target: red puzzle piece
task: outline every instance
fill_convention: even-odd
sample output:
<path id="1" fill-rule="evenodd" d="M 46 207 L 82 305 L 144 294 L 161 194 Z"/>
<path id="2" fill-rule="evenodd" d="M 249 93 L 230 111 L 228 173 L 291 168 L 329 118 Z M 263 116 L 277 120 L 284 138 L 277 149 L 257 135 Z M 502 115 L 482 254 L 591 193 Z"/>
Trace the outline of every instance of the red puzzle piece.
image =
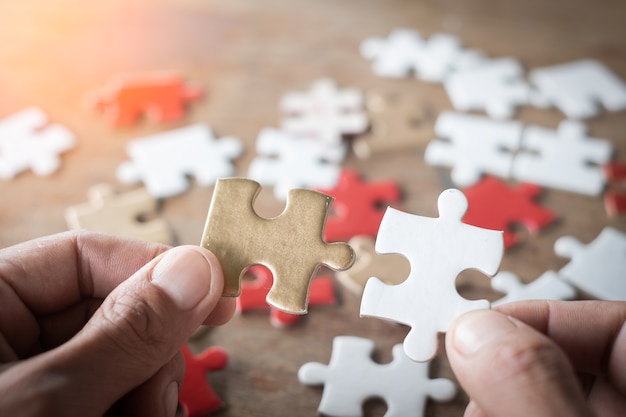
<path id="1" fill-rule="evenodd" d="M 605 208 L 609 216 L 626 215 L 626 191 L 624 188 L 626 185 L 626 163 L 621 163 L 613 162 L 615 163 L 610 163 L 604 166 L 604 171 L 607 182 L 621 183 L 621 189 L 609 189 L 605 192 L 604 197 Z"/>
<path id="2" fill-rule="evenodd" d="M 324 238 L 327 242 L 347 240 L 357 235 L 376 236 L 386 208 L 382 206 L 400 200 L 400 190 L 396 182 L 390 181 L 366 182 L 361 180 L 357 172 L 350 170 L 343 170 L 337 185 L 331 189 L 319 189 L 317 190 L 335 198 L 332 208 L 333 213 L 327 220 Z"/>
<path id="3" fill-rule="evenodd" d="M 88 97 L 88 104 L 92 107 L 104 112 L 107 119 L 113 126 L 126 126 L 137 122 L 142 115 L 157 122 L 162 123 L 177 121 L 183 119 L 185 112 L 185 105 L 190 101 L 199 99 L 202 95 L 201 89 L 185 85 L 181 77 L 173 74 L 136 74 L 117 78 L 110 81 L 103 89 Z"/>
<path id="4" fill-rule="evenodd" d="M 242 281 L 241 288 L 241 294 L 236 300 L 236 307 L 238 312 L 242 312 L 261 309 L 265 310 L 270 309 L 270 320 L 272 324 L 277 327 L 283 327 L 293 325 L 299 322 L 300 315 L 292 314 L 270 307 L 266 301 L 266 297 L 273 283 L 273 277 L 270 270 L 260 265 L 256 265 L 248 269 L 247 273 L 255 279 L 251 281 Z M 331 305 L 336 303 L 335 293 L 333 283 L 331 278 L 326 276 L 319 276 L 312 280 L 309 291 L 309 305 Z"/>
<path id="5" fill-rule="evenodd" d="M 182 386 L 179 395 L 179 401 L 186 417 L 198 417 L 223 407 L 223 403 L 214 392 L 209 383 L 206 375 L 208 371 L 219 370 L 224 369 L 228 361 L 228 355 L 226 351 L 219 347 L 210 347 L 198 355 L 194 355 L 190 350 L 188 346 L 184 345 L 180 350 L 184 357 L 186 368 Z"/>
<path id="6" fill-rule="evenodd" d="M 549 210 L 537 204 L 533 201 L 541 192 L 541 188 L 533 184 L 522 184 L 515 188 L 511 188 L 503 182 L 493 177 L 485 177 L 478 183 L 464 190 L 469 206 L 463 220 L 467 224 L 494 230 L 504 230 L 504 244 L 506 249 L 519 242 L 520 238 L 509 230 L 511 224 L 523 224 L 531 233 L 535 233 L 542 228 L 553 222 L 556 218 L 555 214 Z"/>

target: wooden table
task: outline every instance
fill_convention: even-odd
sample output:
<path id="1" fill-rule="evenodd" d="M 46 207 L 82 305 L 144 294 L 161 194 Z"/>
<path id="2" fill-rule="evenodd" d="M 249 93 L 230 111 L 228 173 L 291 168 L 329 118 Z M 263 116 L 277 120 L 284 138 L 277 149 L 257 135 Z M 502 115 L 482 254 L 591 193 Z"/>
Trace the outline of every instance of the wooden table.
<path id="1" fill-rule="evenodd" d="M 0 116 L 4 116 L 34 104 L 77 134 L 79 146 L 64 156 L 62 169 L 46 179 L 25 172 L 12 181 L 0 181 L 0 247 L 65 230 L 64 208 L 85 201 L 88 187 L 104 181 L 128 190 L 115 179 L 115 167 L 127 158 L 124 147 L 129 139 L 194 122 L 206 122 L 220 135 L 237 136 L 246 142 L 246 154 L 236 162 L 242 176 L 254 154 L 253 144 L 260 128 L 278 126 L 277 100 L 287 91 L 306 89 L 316 78 L 333 77 L 341 86 L 411 95 L 422 102 L 428 116 L 423 122 L 431 126 L 440 111 L 452 108 L 442 86 L 411 79 L 387 79 L 376 77 L 358 51 L 359 43 L 368 36 L 385 36 L 396 27 L 414 28 L 426 35 L 441 31 L 458 35 L 466 46 L 484 51 L 490 57 L 516 56 L 528 69 L 585 58 L 597 58 L 626 80 L 625 2 L 613 1 L 505 1 L 469 0 L 463 2 L 346 0 L 342 1 L 262 1 L 241 0 L 217 1 L 174 0 L 85 2 L 75 0 L 24 1 L 0 3 Z M 332 338 L 340 334 L 372 338 L 380 349 L 379 360 L 390 361 L 390 348 L 405 336 L 407 328 L 358 315 L 359 298 L 338 284 L 340 303 L 334 307 L 314 308 L 304 322 L 291 329 L 272 328 L 266 313 L 244 315 L 192 342 L 196 349 L 209 344 L 224 346 L 232 355 L 228 369 L 210 375 L 213 387 L 229 406 L 215 416 L 314 416 L 323 389 L 301 386 L 295 377 L 299 367 L 307 361 L 329 362 Z M 102 85 L 108 77 L 121 72 L 172 69 L 205 87 L 208 98 L 193 106 L 186 121 L 164 127 L 149 122 L 120 130 L 107 126 L 101 116 L 80 106 L 85 93 Z M 560 221 L 506 253 L 501 267 L 531 281 L 547 269 L 557 270 L 568 261 L 556 256 L 552 248 L 557 237 L 570 234 L 588 243 L 607 225 L 626 231 L 626 218 L 608 219 L 600 199 L 547 189 L 540 201 L 559 215 Z M 405 192 L 404 209 L 414 213 L 436 217 L 435 202 L 439 193 L 450 185 L 448 171 L 427 166 L 422 158 L 427 136 L 411 152 L 391 153 L 363 161 L 351 155 L 344 165 L 357 169 L 368 179 L 396 178 Z M 170 223 L 180 244 L 198 244 L 213 189 L 193 185 L 187 193 L 164 200 L 159 215 Z M 606 113 L 587 121 L 591 135 L 614 140 L 617 159 L 626 160 L 626 112 Z M 498 298 L 485 278 L 462 273 L 458 287 L 467 298 Z M 523 122 L 555 127 L 563 117 L 558 111 L 522 107 L 517 116 Z M 461 392 L 450 404 L 428 404 L 426 416 L 461 416 L 467 399 Z M 256 204 L 262 216 L 278 215 L 283 207 L 265 189 Z M 443 353 L 433 363 L 432 376 L 453 377 Z M 386 407 L 375 400 L 367 404 L 368 416 L 382 415 Z"/>

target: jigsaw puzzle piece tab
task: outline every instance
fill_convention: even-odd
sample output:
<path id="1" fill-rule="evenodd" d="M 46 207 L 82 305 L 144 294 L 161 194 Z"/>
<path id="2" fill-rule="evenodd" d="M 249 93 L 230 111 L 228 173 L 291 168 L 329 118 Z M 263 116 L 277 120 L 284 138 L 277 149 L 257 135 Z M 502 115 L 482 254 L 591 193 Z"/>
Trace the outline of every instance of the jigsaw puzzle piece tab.
<path id="1" fill-rule="evenodd" d="M 522 184 L 514 188 L 509 187 L 506 183 L 493 177 L 485 177 L 478 183 L 468 188 L 463 191 L 469 202 L 468 210 L 463 219 L 464 223 L 488 229 L 504 231 L 504 244 L 506 249 L 520 242 L 520 238 L 511 231 L 511 225 L 522 224 L 531 233 L 536 233 L 556 220 L 556 214 L 533 201 L 541 194 L 541 188 L 533 184 Z"/>
<path id="2" fill-rule="evenodd" d="M 485 59 L 482 54 L 477 51 L 464 49 L 459 39 L 453 35 L 442 33 L 435 33 L 429 37 L 429 39 L 423 43 L 423 47 L 418 50 L 416 58 L 415 69 L 416 76 L 423 81 L 430 82 L 443 82 L 449 76 L 459 70 L 471 68 L 479 64 Z"/>
<path id="3" fill-rule="evenodd" d="M 594 60 L 586 59 L 544 68 L 532 70 L 529 76 L 531 83 L 536 86 L 536 90 L 531 96 L 531 102 L 538 107 L 547 107 L 551 105 L 555 106 L 570 119 L 580 119 L 592 117 L 599 113 L 598 103 L 610 111 L 618 111 L 626 109 L 626 83 L 600 62 Z"/>
<path id="4" fill-rule="evenodd" d="M 327 220 L 324 238 L 328 241 L 343 241 L 358 235 L 376 236 L 377 232 L 384 213 L 383 205 L 397 202 L 400 198 L 400 187 L 392 180 L 372 182 L 362 180 L 356 171 L 346 169 L 342 171 L 337 184 L 334 188 L 318 188 L 317 190 L 334 198 L 333 213 Z"/>
<path id="5" fill-rule="evenodd" d="M 483 229 L 462 223 L 461 220 L 467 210 L 467 200 L 460 190 L 450 189 L 441 193 L 438 200 L 439 218 L 431 218 L 414 215 L 388 208 L 382 221 L 376 242 L 376 251 L 380 253 L 400 253 L 410 261 L 411 271 L 409 277 L 401 284 L 390 286 L 375 277 L 370 278 L 365 287 L 362 297 L 360 315 L 392 320 L 412 327 L 404 341 L 405 352 L 411 359 L 422 362 L 432 359 L 438 351 L 437 333 L 446 332 L 454 319 L 465 312 L 489 308 L 488 300 L 468 300 L 461 297 L 456 290 L 456 279 L 461 272 L 467 269 L 475 269 L 491 277 L 498 271 L 503 254 L 502 232 Z"/>
<path id="6" fill-rule="evenodd" d="M 485 60 L 479 64 L 468 69 L 457 71 L 448 77 L 444 84 L 449 97 L 455 109 L 461 111 L 484 110 L 491 117 L 497 119 L 507 119 L 513 117 L 517 107 L 527 103 L 530 88 L 523 78 L 524 74 L 523 68 L 517 60 L 510 58 L 502 58 L 491 60 Z"/>
<path id="7" fill-rule="evenodd" d="M 594 196 L 600 194 L 604 187 L 605 180 L 602 165 L 610 159 L 613 149 L 611 142 L 604 139 L 592 138 L 588 136 L 586 126 L 581 122 L 570 120 L 563 120 L 556 131 L 538 126 L 529 126 L 525 128 L 522 139 L 522 151 L 515 158 L 513 164 L 512 175 L 515 179 L 572 192 Z"/>
<path id="8" fill-rule="evenodd" d="M 397 285 L 404 281 L 409 276 L 410 268 L 408 261 L 404 256 L 396 254 L 378 254 L 375 250 L 375 238 L 367 236 L 357 236 L 349 240 L 349 245 L 355 250 L 355 262 L 352 267 L 344 271 L 340 271 L 336 273 L 336 277 L 344 286 L 357 295 L 362 295 L 365 286 L 368 279 L 373 276 L 377 277 L 387 284 L 392 285 Z"/>
<path id="9" fill-rule="evenodd" d="M 341 169 L 339 163 L 344 160 L 348 149 L 344 143 L 335 145 L 324 143 L 312 138 L 297 138 L 286 132 L 276 129 L 266 128 L 259 133 L 256 144 L 258 155 L 251 163 L 248 170 L 248 176 L 264 185 L 273 186 L 275 197 L 283 202 L 287 196 L 290 189 L 297 188 L 330 188 L 336 185 L 340 175 Z"/>
<path id="10" fill-rule="evenodd" d="M 372 398 L 381 398 L 387 405 L 386 417 L 423 416 L 428 398 L 443 401 L 451 400 L 456 395 L 456 385 L 450 380 L 442 378 L 429 379 L 429 363 L 419 363 L 410 360 L 404 353 L 401 345 L 395 345 L 392 351 L 394 360 L 387 364 L 377 364 L 371 358 L 375 346 L 372 340 L 351 336 L 339 336 L 334 338 L 331 357 L 328 365 L 312 362 L 303 365 L 298 372 L 298 380 L 305 385 L 325 385 L 318 412 L 324 415 L 339 417 L 363 416 L 362 408 L 365 401 Z"/>
<path id="11" fill-rule="evenodd" d="M 225 279 L 224 296 L 237 296 L 240 292 L 240 280 L 242 273 L 249 265 L 260 264 L 266 266 L 272 273 L 275 281 L 267 295 L 267 302 L 274 307 L 287 312 L 298 314 L 306 313 L 310 282 L 322 264 L 334 270 L 347 269 L 352 265 L 354 258 L 353 250 L 346 243 L 326 243 L 322 238 L 327 217 L 333 198 L 311 190 L 295 189 L 289 192 L 285 209 L 281 215 L 272 219 L 263 219 L 254 212 L 253 203 L 260 190 L 260 183 L 242 178 L 219 179 L 216 184 L 208 214 L 201 245 L 214 253 L 222 265 Z"/>
<path id="12" fill-rule="evenodd" d="M 415 71 L 418 54 L 424 47 L 424 41 L 419 33 L 410 29 L 403 29 L 399 28 L 392 31 L 387 38 L 374 37 L 365 39 L 360 46 L 360 52 L 363 57 L 372 61 L 372 69 L 375 74 L 382 77 L 392 77 L 397 78 L 404 77 Z"/>
<path id="13" fill-rule="evenodd" d="M 240 156 L 243 151 L 243 145 L 241 141 L 231 137 L 215 138 L 211 129 L 202 124 L 195 124 L 181 128 L 136 139 L 128 143 L 126 149 L 132 160 L 123 163 L 119 166 L 116 173 L 118 178 L 122 183 L 131 184 L 142 181 L 150 194 L 156 198 L 164 198 L 183 193 L 188 187 L 188 175 L 194 176 L 196 183 L 202 186 L 213 185 L 218 178 L 231 176 L 234 172 L 234 167 L 231 161 Z"/>
<path id="14" fill-rule="evenodd" d="M 597 237 L 590 244 L 584 244 L 575 238 L 570 236 L 561 237 L 555 243 L 555 252 L 560 256 L 570 258 L 570 262 L 559 271 L 559 275 L 576 287 L 599 299 L 618 301 L 626 301 L 626 277 L 624 273 L 626 269 L 626 234 L 616 229 L 606 226 Z"/>
<path id="15" fill-rule="evenodd" d="M 75 137 L 69 130 L 58 124 L 50 124 L 48 117 L 40 108 L 30 107 L 0 120 L 0 179 L 10 180 L 20 173 L 29 169 L 38 176 L 48 176 L 57 170 L 60 165 L 59 155 L 73 148 L 75 144 Z"/>
<path id="16" fill-rule="evenodd" d="M 181 349 L 185 362 L 185 373 L 179 396 L 179 404 L 182 406 L 185 417 L 199 417 L 223 407 L 223 403 L 215 393 L 207 379 L 207 373 L 210 371 L 221 370 L 227 366 L 228 360 L 228 355 L 226 351 L 219 347 L 211 347 L 205 350 L 200 355 L 194 355 L 186 344 Z"/>
<path id="17" fill-rule="evenodd" d="M 281 98 L 280 109 L 283 115 L 281 125 L 282 129 L 296 136 L 314 137 L 325 143 L 337 145 L 341 143 L 344 136 L 363 133 L 368 128 L 368 122 L 364 109 L 364 103 L 363 94 L 358 89 L 339 89 L 333 80 L 327 79 L 322 79 L 315 82 L 308 91 L 287 93 Z"/>
<path id="18" fill-rule="evenodd" d="M 496 306 L 512 302 L 530 300 L 572 300 L 576 298 L 576 290 L 554 271 L 547 271 L 530 283 L 525 284 L 513 273 L 506 271 L 502 271 L 491 279 L 491 286 L 494 290 L 505 293 L 505 296 L 491 303 L 491 305 Z"/>
<path id="19" fill-rule="evenodd" d="M 87 96 L 86 104 L 90 107 L 103 112 L 107 121 L 114 126 L 127 126 L 138 122 L 142 116 L 159 123 L 164 123 L 178 121 L 184 117 L 187 104 L 202 97 L 203 92 L 200 88 L 187 85 L 179 75 L 165 73 L 144 73 L 120 75 L 109 80 L 105 87 Z"/>
<path id="20" fill-rule="evenodd" d="M 65 210 L 65 216 L 69 229 L 84 229 L 114 234 L 149 241 L 171 244 L 171 232 L 167 223 L 161 219 L 154 219 L 147 221 L 141 221 L 141 216 L 157 211 L 157 201 L 143 188 L 123 193 L 116 193 L 110 184 L 100 184 L 88 189 L 88 203 L 69 207 Z"/>
<path id="21" fill-rule="evenodd" d="M 435 139 L 428 144 L 424 157 L 428 164 L 438 166 L 452 166 L 451 178 L 457 186 L 465 187 L 474 184 L 485 174 L 490 174 L 505 178 L 510 176 L 514 158 L 514 153 L 519 147 L 522 131 L 522 124 L 514 121 L 499 121 L 484 117 L 451 112 L 442 112 L 438 118 L 435 127 L 435 132 L 439 139 Z"/>

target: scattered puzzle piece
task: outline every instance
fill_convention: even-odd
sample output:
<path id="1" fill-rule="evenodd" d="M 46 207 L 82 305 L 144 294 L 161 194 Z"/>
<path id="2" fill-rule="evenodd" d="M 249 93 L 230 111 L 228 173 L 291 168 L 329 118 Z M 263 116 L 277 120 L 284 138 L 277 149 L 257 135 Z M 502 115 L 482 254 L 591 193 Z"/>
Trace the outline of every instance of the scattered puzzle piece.
<path id="1" fill-rule="evenodd" d="M 598 103 L 610 111 L 618 111 L 626 109 L 626 83 L 618 77 L 600 62 L 594 60 L 586 59 L 549 67 L 532 70 L 529 76 L 531 82 L 536 86 L 537 90 L 531 97 L 532 103 L 540 107 L 555 106 L 569 118 L 574 119 L 588 118 L 598 114 Z"/>
<path id="2" fill-rule="evenodd" d="M 223 407 L 223 403 L 216 395 L 208 381 L 206 376 L 208 371 L 221 370 L 225 368 L 228 362 L 228 354 L 224 349 L 217 347 L 211 347 L 205 350 L 200 355 L 194 355 L 190 350 L 188 346 L 184 345 L 181 350 L 185 360 L 185 373 L 181 389 L 179 393 L 179 402 L 183 409 L 185 417 L 199 417 Z"/>
<path id="3" fill-rule="evenodd" d="M 339 89 L 331 79 L 321 79 L 313 84 L 307 92 L 293 92 L 284 95 L 280 103 L 280 109 L 283 115 L 282 126 L 284 130 L 297 136 L 314 137 L 325 143 L 339 145 L 342 141 L 343 136 L 363 133 L 368 128 L 368 121 L 364 111 L 363 94 L 355 89 Z"/>
<path id="4" fill-rule="evenodd" d="M 141 216 L 156 211 L 158 202 L 143 188 L 120 194 L 115 193 L 112 186 L 107 184 L 100 184 L 91 188 L 88 192 L 88 203 L 69 207 L 65 211 L 66 222 L 71 229 L 84 229 L 109 233 L 148 241 L 159 242 L 167 244 L 171 244 L 171 231 L 165 220 L 155 219 L 148 221 L 141 221 Z"/>
<path id="5" fill-rule="evenodd" d="M 240 178 L 219 179 L 216 184 L 208 214 L 201 245 L 213 252 L 221 263 L 225 278 L 224 296 L 237 296 L 240 292 L 240 280 L 242 272 L 250 265 L 262 264 L 272 272 L 274 283 L 267 296 L 267 302 L 274 307 L 291 313 L 302 314 L 307 312 L 307 300 L 310 283 L 321 263 L 335 270 L 349 268 L 354 261 L 354 253 L 346 243 L 326 243 L 322 238 L 327 215 L 333 198 L 311 190 L 295 189 L 289 192 L 286 207 L 281 215 L 272 219 L 263 219 L 254 212 L 253 203 L 260 189 L 260 185 L 252 180 Z"/>
<path id="6" fill-rule="evenodd" d="M 259 133 L 256 144 L 258 155 L 251 163 L 248 172 L 249 177 L 256 180 L 265 185 L 274 187 L 274 193 L 277 199 L 284 201 L 289 191 L 294 188 L 329 188 L 335 186 L 339 178 L 341 168 L 339 164 L 346 157 L 347 147 L 343 143 L 335 145 L 327 144 L 311 138 L 296 138 L 285 132 L 277 129 L 266 128 Z"/>
<path id="7" fill-rule="evenodd" d="M 233 175 L 234 169 L 231 160 L 237 158 L 243 151 L 243 145 L 238 139 L 227 137 L 216 140 L 210 128 L 201 124 L 195 124 L 189 126 L 137 139 L 128 143 L 126 149 L 132 160 L 121 164 L 117 170 L 117 176 L 120 181 L 126 184 L 133 184 L 142 180 L 148 192 L 155 198 L 165 198 L 184 192 L 188 186 L 188 175 L 194 175 L 197 185 L 206 186 L 213 185 L 218 178 Z"/>
<path id="8" fill-rule="evenodd" d="M 352 149 L 359 158 L 366 159 L 374 154 L 391 151 L 395 151 L 415 148 L 431 139 L 433 135 L 432 126 L 427 120 L 426 110 L 421 102 L 417 98 L 407 94 L 385 95 L 371 92 L 366 95 L 366 108 L 370 124 L 370 130 L 364 134 L 352 140 Z"/>
<path id="9" fill-rule="evenodd" d="M 518 149 L 522 132 L 522 124 L 514 121 L 499 121 L 483 117 L 450 112 L 442 112 L 438 118 L 435 127 L 435 132 L 440 138 L 430 142 L 426 148 L 424 157 L 427 163 L 434 165 L 452 166 L 451 176 L 454 183 L 462 187 L 469 186 L 477 182 L 483 174 L 492 174 L 500 177 L 509 178 L 514 158 L 514 152 Z"/>
<path id="10" fill-rule="evenodd" d="M 356 171 L 346 169 L 342 171 L 341 175 L 337 184 L 334 188 L 323 189 L 319 188 L 317 190 L 334 198 L 333 213 L 327 220 L 324 237 L 326 241 L 343 241 L 358 235 L 376 236 L 386 205 L 400 201 L 400 190 L 398 185 L 393 181 L 364 182 Z"/>
<path id="11" fill-rule="evenodd" d="M 546 271 L 539 277 L 533 281 L 527 284 L 522 283 L 516 275 L 510 272 L 502 271 L 491 279 L 491 286 L 494 290 L 505 293 L 506 295 L 492 303 L 492 307 L 516 301 L 533 300 L 571 300 L 576 298 L 576 290 L 559 276 L 555 271 Z"/>
<path id="12" fill-rule="evenodd" d="M 601 166 L 609 160 L 613 150 L 609 140 L 587 137 L 586 127 L 583 123 L 570 120 L 563 120 L 556 131 L 538 126 L 530 126 L 525 128 L 522 139 L 522 151 L 515 158 L 513 163 L 512 174 L 514 178 L 520 181 L 533 183 L 545 186 L 588 195 L 597 195 L 601 193 L 604 187 L 604 176 Z"/>
<path id="13" fill-rule="evenodd" d="M 504 246 L 508 248 L 519 242 L 520 238 L 510 230 L 511 225 L 522 224 L 530 233 L 536 233 L 542 228 L 552 223 L 556 218 L 554 213 L 533 201 L 541 194 L 541 188 L 533 184 L 523 184 L 511 189 L 507 184 L 494 177 L 485 177 L 478 183 L 468 188 L 463 191 L 468 200 L 469 207 L 462 221 L 468 224 L 488 229 L 504 231 Z"/>
<path id="14" fill-rule="evenodd" d="M 360 52 L 363 57 L 372 61 L 372 69 L 375 74 L 384 77 L 403 77 L 408 75 L 415 70 L 417 57 L 420 51 L 424 46 L 424 41 L 418 32 L 410 29 L 394 29 L 386 39 L 374 37 L 366 39 L 360 44 Z"/>
<path id="15" fill-rule="evenodd" d="M 349 417 L 362 416 L 362 408 L 365 401 L 372 398 L 381 398 L 387 405 L 386 417 L 422 416 L 425 410 L 427 399 L 432 398 L 438 401 L 449 401 L 456 395 L 456 385 L 450 380 L 442 378 L 429 379 L 429 363 L 420 363 L 412 361 L 405 355 L 400 344 L 393 346 L 393 361 L 387 364 L 378 364 L 370 358 L 374 350 L 374 342 L 368 339 L 350 336 L 339 336 L 334 338 L 332 354 L 328 365 L 315 362 L 304 364 L 298 372 L 299 381 L 306 385 L 325 385 L 318 412 L 323 415 L 339 417 Z"/>
<path id="16" fill-rule="evenodd" d="M 502 58 L 491 60 L 485 60 L 479 65 L 453 73 L 446 80 L 444 84 L 449 97 L 455 109 L 460 111 L 483 110 L 492 118 L 505 119 L 513 117 L 517 106 L 528 103 L 529 85 L 523 80 L 524 70 L 520 63 L 512 58 Z"/>
<path id="17" fill-rule="evenodd" d="M 292 314 L 270 307 L 266 301 L 266 296 L 272 285 L 273 279 L 271 272 L 266 268 L 259 265 L 250 267 L 245 274 L 255 278 L 251 281 L 244 281 L 241 285 L 241 293 L 236 300 L 236 307 L 238 312 L 243 312 L 253 310 L 270 310 L 270 323 L 276 327 L 284 327 L 294 325 L 300 321 L 301 315 Z M 309 305 L 332 305 L 336 303 L 335 292 L 331 277 L 326 276 L 318 276 L 311 281 L 308 301 Z"/>
<path id="18" fill-rule="evenodd" d="M 104 112 L 105 117 L 109 123 L 115 126 L 126 126 L 136 123 L 142 115 L 158 123 L 172 122 L 180 120 L 184 117 L 186 104 L 202 97 L 202 89 L 186 85 L 181 77 L 177 75 L 164 73 L 145 73 L 143 74 L 129 74 L 112 78 L 104 88 L 88 96 L 86 101 L 88 106 Z"/>
<path id="19" fill-rule="evenodd" d="M 428 361 L 436 354 L 438 347 L 437 332 L 446 332 L 454 319 L 465 312 L 489 308 L 488 300 L 466 300 L 457 293 L 455 282 L 460 272 L 472 268 L 490 276 L 497 272 L 503 253 L 502 232 L 483 229 L 460 222 L 468 207 L 467 198 L 459 190 L 449 189 L 440 194 L 438 201 L 439 218 L 423 217 L 388 208 L 380 227 L 375 248 L 378 253 L 398 253 L 408 257 L 411 267 L 411 274 L 402 284 L 390 286 L 373 276 L 366 284 L 361 303 L 360 315 L 387 319 L 408 325 L 411 329 L 404 341 L 404 350 L 410 358 L 417 361 Z"/>
<path id="20" fill-rule="evenodd" d="M 624 190 L 624 186 L 626 186 L 626 164 L 613 162 L 605 165 L 604 168 L 605 179 L 611 183 L 618 183 L 621 187 L 621 189 L 608 189 L 604 195 L 604 202 L 606 210 L 609 216 L 626 215 L 626 190 Z"/>
<path id="21" fill-rule="evenodd" d="M 336 273 L 337 279 L 352 292 L 358 295 L 361 295 L 368 279 L 373 276 L 377 277 L 387 284 L 392 285 L 399 284 L 405 280 L 409 275 L 410 269 L 409 262 L 404 256 L 396 254 L 378 254 L 375 250 L 375 239 L 368 236 L 357 236 L 349 240 L 349 245 L 355 250 L 355 262 L 352 267 L 344 271 L 340 271 Z"/>
<path id="22" fill-rule="evenodd" d="M 13 178 L 24 170 L 31 169 L 36 175 L 43 176 L 50 175 L 60 167 L 60 154 L 70 149 L 75 145 L 75 136 L 60 124 L 50 124 L 47 116 L 40 108 L 31 107 L 0 120 L 0 179 L 8 180 Z"/>
<path id="23" fill-rule="evenodd" d="M 583 244 L 575 238 L 568 236 L 561 237 L 555 243 L 555 252 L 560 256 L 571 258 L 570 262 L 559 271 L 559 275 L 578 288 L 599 299 L 606 300 L 626 301 L 626 277 L 624 273 L 626 269 L 626 234 L 610 227 L 605 227 L 599 235 L 590 244 Z"/>

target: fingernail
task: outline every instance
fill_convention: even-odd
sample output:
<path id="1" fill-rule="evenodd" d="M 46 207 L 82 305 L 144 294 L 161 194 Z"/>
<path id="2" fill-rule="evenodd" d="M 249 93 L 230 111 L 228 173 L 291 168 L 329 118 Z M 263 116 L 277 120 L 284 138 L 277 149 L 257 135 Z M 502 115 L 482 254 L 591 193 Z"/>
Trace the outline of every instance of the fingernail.
<path id="1" fill-rule="evenodd" d="M 482 310 L 469 313 L 460 318 L 453 329 L 453 343 L 456 349 L 462 354 L 466 356 L 473 355 L 485 345 L 493 342 L 510 332 L 514 330 L 516 326 L 508 317 L 496 312 L 488 310 Z"/>
<path id="2" fill-rule="evenodd" d="M 190 310 L 208 295 L 210 289 L 211 275 L 211 267 L 207 259 L 198 251 L 193 248 L 187 247 L 177 247 L 169 250 L 154 268 L 152 272 L 152 283 L 163 289 L 176 304 L 178 308 L 184 311 Z"/>
<path id="3" fill-rule="evenodd" d="M 166 415 L 170 416 L 175 417 L 177 412 L 178 407 L 179 387 L 177 382 L 173 381 L 166 387 L 164 401 L 165 399 L 165 405 Z"/>

